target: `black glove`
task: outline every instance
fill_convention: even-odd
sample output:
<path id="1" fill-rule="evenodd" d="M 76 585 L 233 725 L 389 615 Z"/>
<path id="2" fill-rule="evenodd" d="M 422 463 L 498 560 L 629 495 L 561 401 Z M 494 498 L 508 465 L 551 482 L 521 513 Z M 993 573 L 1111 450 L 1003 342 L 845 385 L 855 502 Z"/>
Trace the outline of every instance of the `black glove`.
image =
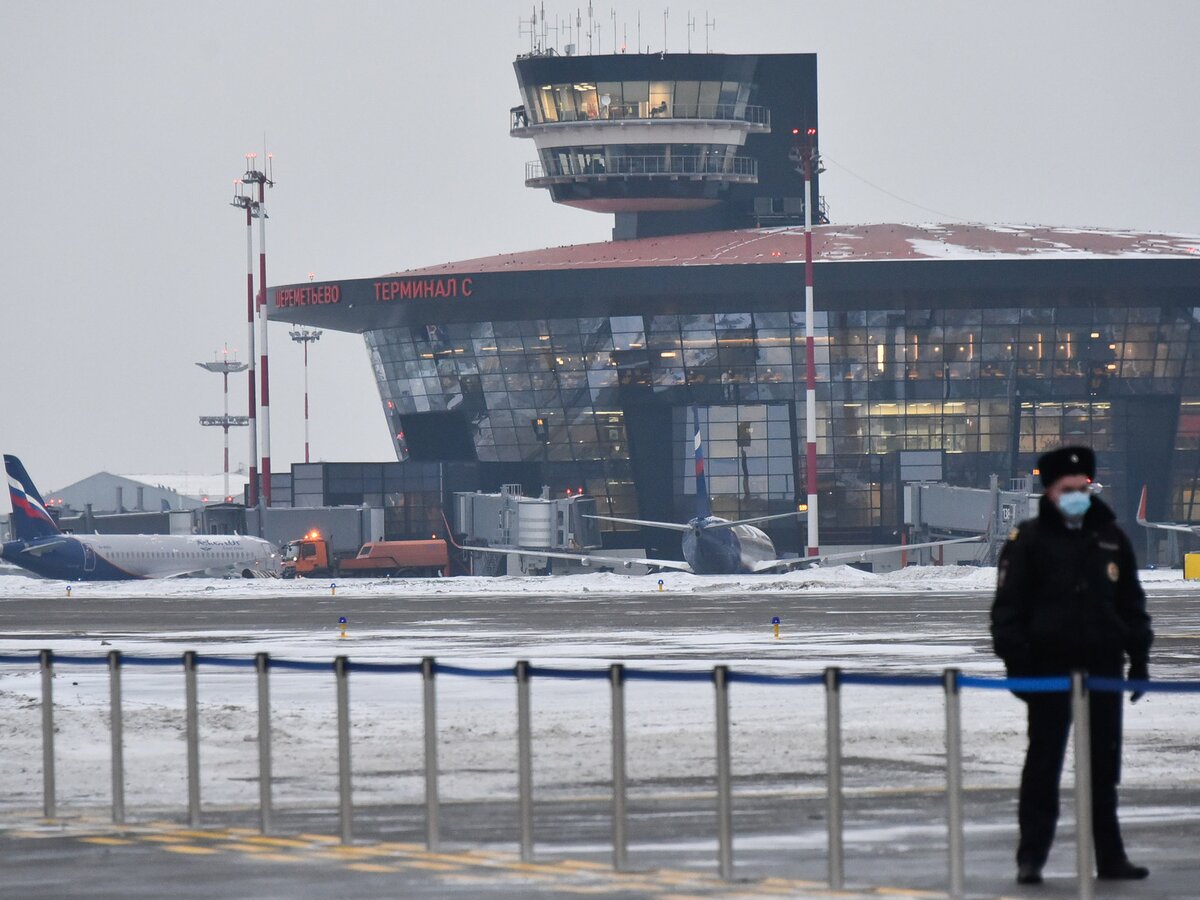
<path id="1" fill-rule="evenodd" d="M 1130 663 L 1127 679 L 1130 681 L 1148 681 L 1150 678 L 1148 670 L 1148 665 L 1146 661 L 1139 661 Z M 1135 703 L 1144 696 L 1145 691 L 1134 691 L 1130 696 L 1130 702 Z"/>

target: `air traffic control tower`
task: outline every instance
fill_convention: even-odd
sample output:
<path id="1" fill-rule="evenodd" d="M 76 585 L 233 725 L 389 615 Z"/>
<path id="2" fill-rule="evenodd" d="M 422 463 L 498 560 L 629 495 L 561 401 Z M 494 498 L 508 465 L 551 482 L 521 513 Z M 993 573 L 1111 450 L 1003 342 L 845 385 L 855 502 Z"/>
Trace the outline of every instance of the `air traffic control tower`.
<path id="1" fill-rule="evenodd" d="M 524 104 L 510 109 L 510 135 L 533 140 L 538 159 L 526 164 L 525 184 L 548 190 L 554 202 L 616 216 L 614 238 L 621 239 L 803 222 L 803 181 L 793 158 L 798 134 L 806 136 L 817 124 L 817 74 L 814 54 L 742 55 L 659 54 L 566 56 L 529 54 L 513 63 Z M 817 210 L 813 221 L 824 221 Z"/>

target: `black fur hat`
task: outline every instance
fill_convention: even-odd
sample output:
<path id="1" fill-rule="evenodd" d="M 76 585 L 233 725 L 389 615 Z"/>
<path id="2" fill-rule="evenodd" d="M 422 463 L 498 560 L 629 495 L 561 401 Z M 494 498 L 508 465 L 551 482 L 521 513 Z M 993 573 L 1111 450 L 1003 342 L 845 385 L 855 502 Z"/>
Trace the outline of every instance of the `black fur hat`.
<path id="1" fill-rule="evenodd" d="M 1037 465 L 1043 487 L 1048 488 L 1061 478 L 1068 475 L 1082 474 L 1094 480 L 1096 469 L 1094 452 L 1090 448 L 1079 446 L 1067 446 L 1043 454 L 1038 460 Z"/>

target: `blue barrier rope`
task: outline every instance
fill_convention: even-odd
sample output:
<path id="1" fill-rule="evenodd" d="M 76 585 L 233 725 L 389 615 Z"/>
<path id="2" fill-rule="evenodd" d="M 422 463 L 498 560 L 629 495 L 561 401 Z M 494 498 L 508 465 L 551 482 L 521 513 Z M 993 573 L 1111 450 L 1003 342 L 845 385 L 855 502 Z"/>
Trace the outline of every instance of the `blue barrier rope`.
<path id="1" fill-rule="evenodd" d="M 852 684 L 882 686 L 924 687 L 940 687 L 943 683 L 942 676 L 926 675 L 883 675 L 840 673 L 839 680 L 841 684 Z"/>
<path id="2" fill-rule="evenodd" d="M 234 668 L 255 668 L 255 660 L 252 658 L 243 658 L 223 657 L 206 655 L 202 656 L 198 655 L 195 658 L 196 665 L 213 665 L 221 667 Z"/>
<path id="3" fill-rule="evenodd" d="M 1126 692 L 1162 693 L 1173 692 L 1200 693 L 1200 682 L 1170 681 L 1130 680 L 1126 681 L 1118 678 L 1098 677 L 1090 677 L 1086 679 L 1087 689 L 1099 692 Z"/>
<path id="4" fill-rule="evenodd" d="M 334 668 L 333 660 L 320 662 L 268 658 L 268 668 L 275 669 L 298 671 L 311 671 L 332 672 Z"/>
<path id="5" fill-rule="evenodd" d="M 626 670 L 624 676 L 626 681 L 636 680 L 647 681 L 680 682 L 713 681 L 713 675 L 712 671 L 666 671 L 644 670 Z"/>
<path id="6" fill-rule="evenodd" d="M 533 666 L 528 667 L 528 673 L 530 677 L 546 677 L 564 679 L 583 679 L 610 680 L 610 671 L 606 669 L 596 670 L 588 670 Z"/>
<path id="7" fill-rule="evenodd" d="M 395 674 L 405 674 L 420 673 L 422 669 L 421 664 L 396 664 L 347 661 L 347 671 L 373 672 Z"/>
<path id="8" fill-rule="evenodd" d="M 473 677 L 506 677 L 514 675 L 514 667 L 496 668 L 484 668 L 480 669 L 455 666 L 437 662 L 434 666 L 435 673 L 442 674 L 455 675 Z"/>
<path id="9" fill-rule="evenodd" d="M 753 684 L 774 685 L 788 684 L 793 685 L 820 685 L 824 683 L 824 675 L 773 675 L 746 673 L 730 671 L 727 679 L 730 683 L 737 682 Z"/>
<path id="10" fill-rule="evenodd" d="M 1012 678 L 994 678 L 961 675 L 958 680 L 959 687 L 972 687 L 1028 693 L 1061 693 L 1070 691 L 1070 678 L 1065 676 Z"/>
<path id="11" fill-rule="evenodd" d="M 1011 691 L 1021 693 L 1061 693 L 1070 691 L 1070 677 L 1064 676 L 1002 678 L 960 675 L 957 680 L 958 687 Z M 1087 677 L 1086 682 L 1088 689 L 1099 692 L 1200 693 L 1200 681 L 1167 680 L 1139 681 L 1102 677 Z M 942 675 L 897 675 L 842 672 L 839 677 L 840 684 L 903 687 L 939 687 L 944 684 Z M 776 675 L 730 671 L 727 681 L 766 685 L 819 685 L 824 683 L 824 674 Z M 713 671 L 626 670 L 623 679 L 666 682 L 704 682 L 713 680 Z M 609 669 L 577 669 L 529 665 L 528 672 L 531 677 L 606 680 L 610 678 Z M 514 676 L 512 667 L 470 668 L 434 662 L 434 671 L 449 675 L 492 678 Z M 347 661 L 347 671 L 404 674 L 421 673 L 420 663 L 384 663 Z M 334 661 L 269 659 L 269 667 L 294 671 L 333 671 Z M 255 659 L 196 654 L 194 663 L 229 668 L 255 668 Z M 170 667 L 183 664 L 180 657 L 121 655 L 122 665 Z M 108 665 L 108 656 L 54 655 L 51 662 L 66 665 Z M 0 665 L 39 665 L 39 655 L 0 654 Z"/>
<path id="12" fill-rule="evenodd" d="M 53 664 L 80 665 L 107 665 L 108 661 L 106 656 L 90 657 L 86 656 L 64 655 L 54 654 L 52 658 Z"/>
<path id="13" fill-rule="evenodd" d="M 179 657 L 146 657 L 128 656 L 122 655 L 121 660 L 121 665 L 150 666 L 178 666 L 182 667 L 182 659 Z"/>

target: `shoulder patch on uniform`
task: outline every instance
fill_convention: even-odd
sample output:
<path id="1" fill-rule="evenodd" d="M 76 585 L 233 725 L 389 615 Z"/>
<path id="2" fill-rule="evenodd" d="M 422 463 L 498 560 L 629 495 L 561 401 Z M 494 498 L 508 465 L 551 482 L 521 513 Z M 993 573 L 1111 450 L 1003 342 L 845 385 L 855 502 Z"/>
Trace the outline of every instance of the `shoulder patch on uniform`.
<path id="1" fill-rule="evenodd" d="M 1118 544 L 1103 542 L 1105 541 L 1098 541 L 1098 546 L 1102 549 L 1112 551 L 1116 551 L 1120 549 L 1120 547 Z"/>
<path id="2" fill-rule="evenodd" d="M 1014 527 L 1009 532 L 1007 540 L 1009 541 L 1013 541 L 1017 539 L 1020 533 L 1019 529 Z"/>

